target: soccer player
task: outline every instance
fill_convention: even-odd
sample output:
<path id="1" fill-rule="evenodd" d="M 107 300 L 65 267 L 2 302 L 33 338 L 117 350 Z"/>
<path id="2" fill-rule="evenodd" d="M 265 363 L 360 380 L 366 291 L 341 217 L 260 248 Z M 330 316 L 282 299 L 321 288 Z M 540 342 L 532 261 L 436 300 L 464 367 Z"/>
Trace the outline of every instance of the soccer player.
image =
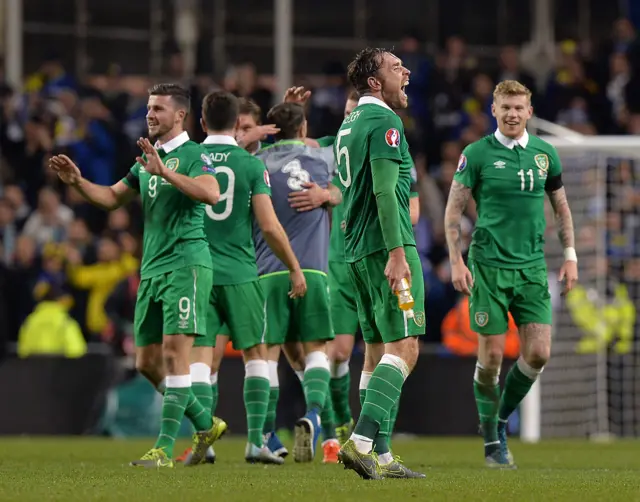
<path id="1" fill-rule="evenodd" d="M 341 445 L 347 441 L 353 429 L 353 422 L 349 401 L 350 378 L 349 361 L 354 348 L 355 336 L 358 325 L 358 315 L 354 287 L 349 278 L 344 252 L 344 213 L 342 204 L 332 208 L 332 221 L 329 252 L 329 283 L 332 323 L 336 334 L 334 340 L 330 342 L 328 354 L 331 364 L 331 379 L 330 384 L 332 404 L 337 422 L 336 434 Z M 304 191 L 291 193 L 292 206 L 301 212 L 319 207 L 330 198 L 329 189 L 324 189 L 315 184 L 309 184 Z M 411 187 L 410 209 L 411 223 L 416 224 L 419 218 L 419 203 L 416 180 Z M 345 105 L 344 115 L 345 119 L 358 105 L 359 94 L 352 90 Z M 307 145 L 314 141 L 315 146 L 333 149 L 335 137 L 330 136 L 307 141 Z M 369 372 L 362 372 L 360 382 L 360 400 L 363 405 L 366 392 L 366 387 L 371 375 Z M 389 441 L 393 430 L 398 410 L 398 402 L 391 410 L 388 426 L 388 435 Z M 340 188 L 341 183 L 337 177 L 331 182 Z M 297 92 L 308 97 L 303 88 L 298 88 Z"/>
<path id="2" fill-rule="evenodd" d="M 409 72 L 398 58 L 384 49 L 365 48 L 348 66 L 348 76 L 354 88 L 361 96 L 357 106 L 343 122 L 336 138 L 335 149 L 339 178 L 343 187 L 345 260 L 348 265 L 348 272 L 355 289 L 359 321 L 367 347 L 364 371 L 370 375 L 360 417 L 350 438 L 342 447 L 339 455 L 346 468 L 352 469 L 365 479 L 425 477 L 405 467 L 391 455 L 386 438 L 390 413 L 398 400 L 405 380 L 415 365 L 419 350 L 417 337 L 425 332 L 423 276 L 410 218 L 409 202 L 413 163 L 408 148 L 401 119 L 393 110 L 407 107 L 407 97 L 403 90 L 409 81 Z M 397 293 L 409 289 L 415 301 L 412 311 L 400 309 Z"/>
<path id="3" fill-rule="evenodd" d="M 208 94 L 203 101 L 202 124 L 207 136 L 203 144 L 215 169 L 221 192 L 219 203 L 206 209 L 205 230 L 209 241 L 214 269 L 213 286 L 207 320 L 207 336 L 197 340 L 192 353 L 192 378 L 195 367 L 202 375 L 202 380 L 208 384 L 216 336 L 223 325 L 227 327 L 234 348 L 242 351 L 245 364 L 244 399 L 247 414 L 248 440 L 244 458 L 251 463 L 283 464 L 284 460 L 270 451 L 263 443 L 263 428 L 268 405 L 270 384 L 265 339 L 267 305 L 259 282 L 252 231 L 252 222 L 254 217 L 266 242 L 275 255 L 287 268 L 291 289 L 288 293 L 291 299 L 301 298 L 306 291 L 306 281 L 286 234 L 276 216 L 270 197 L 271 193 L 268 173 L 263 162 L 238 146 L 235 138 L 239 112 L 238 98 L 227 92 L 221 91 Z"/>
<path id="4" fill-rule="evenodd" d="M 259 273 L 266 298 L 267 312 L 267 341 L 271 368 L 276 374 L 281 345 L 287 342 L 302 342 L 305 359 L 303 383 L 307 412 L 295 425 L 294 457 L 297 462 L 308 462 L 313 460 L 320 427 L 320 414 L 325 404 L 330 378 L 329 362 L 326 353 L 326 343 L 333 338 L 327 288 L 327 258 L 329 234 L 329 219 L 326 207 L 300 214 L 289 206 L 289 193 L 303 189 L 303 184 L 312 181 L 327 187 L 332 168 L 316 149 L 309 148 L 304 143 L 307 125 L 303 107 L 294 103 L 282 103 L 271 109 L 267 117 L 280 129 L 274 145 L 264 148 L 258 155 L 266 164 L 271 180 L 275 210 L 286 231 L 307 280 L 308 291 L 304 298 L 292 299 L 288 297 L 289 279 L 281 263 L 267 246 L 263 234 L 256 234 L 256 248 Z M 333 189 L 331 205 L 340 201 L 340 191 Z"/>
<path id="5" fill-rule="evenodd" d="M 220 196 L 214 170 L 203 148 L 190 140 L 182 126 L 190 109 L 189 92 L 176 84 L 159 84 L 149 90 L 147 119 L 150 136 L 156 139 L 156 149 L 145 139 L 138 142 L 144 153 L 133 166 L 125 178 L 110 186 L 95 185 L 82 177 L 80 169 L 65 155 L 51 157 L 50 165 L 64 183 L 70 185 L 90 203 L 107 210 L 116 209 L 141 194 L 144 219 L 144 233 L 141 278 L 135 310 L 136 367 L 164 395 L 160 433 L 153 448 L 131 465 L 147 467 L 173 467 L 173 447 L 183 416 L 187 414 L 197 431 L 193 436 L 194 465 L 203 461 L 206 449 L 226 431 L 226 423 L 212 416 L 195 397 L 192 389 L 189 362 L 194 338 L 206 335 L 206 315 L 212 284 L 212 263 L 204 228 L 205 204 L 216 204 Z"/>
<path id="6" fill-rule="evenodd" d="M 515 467 L 507 445 L 507 420 L 538 378 L 550 356 L 552 312 L 544 252 L 545 215 L 544 210 L 544 193 L 548 195 L 556 215 L 560 240 L 564 248 L 565 261 L 560 271 L 559 280 L 565 280 L 564 294 L 572 289 L 578 278 L 572 217 L 561 178 L 562 167 L 555 148 L 538 137 L 528 134 L 526 124 L 532 115 L 531 92 L 519 82 L 508 80 L 497 84 L 493 96 L 492 113 L 499 126 L 495 133 L 467 146 L 461 156 L 450 192 L 445 213 L 446 234 L 455 289 L 469 296 L 471 329 L 479 334 L 478 358 L 474 378 L 474 392 L 483 434 L 485 462 L 490 467 Z M 521 341 L 521 356 L 508 373 L 502 395 L 498 384 L 510 311 L 518 327 Z M 461 218 L 470 196 L 476 201 L 478 216 L 469 252 L 468 267 L 464 263 L 461 252 Z"/>
<path id="7" fill-rule="evenodd" d="M 261 142 L 266 136 L 278 133 L 279 129 L 272 124 L 261 125 L 261 108 L 253 101 L 246 98 L 238 98 L 239 109 L 238 122 L 235 132 L 235 138 L 239 145 L 253 156 L 261 149 Z M 266 437 L 271 451 L 284 459 L 289 453 L 275 433 L 266 434 L 266 432 L 275 428 L 275 409 L 277 404 L 278 384 L 277 365 L 274 372 L 273 364 L 269 367 L 270 393 L 270 402 L 267 412 L 267 419 L 264 425 Z M 212 414 L 215 415 L 219 397 L 218 386 L 218 374 L 230 335 L 228 326 L 223 322 L 216 337 L 210 371 L 211 371 L 210 380 L 212 395 Z M 189 462 L 191 455 L 191 447 L 175 460 L 182 462 Z M 209 463 L 215 463 L 216 458 L 214 450 L 211 446 L 207 451 L 206 458 Z"/>

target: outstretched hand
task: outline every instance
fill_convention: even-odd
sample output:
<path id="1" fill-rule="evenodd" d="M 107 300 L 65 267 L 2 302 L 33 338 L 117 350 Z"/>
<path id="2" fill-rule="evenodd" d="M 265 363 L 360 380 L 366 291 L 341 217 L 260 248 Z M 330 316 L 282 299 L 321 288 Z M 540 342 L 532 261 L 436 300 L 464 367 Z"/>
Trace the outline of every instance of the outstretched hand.
<path id="1" fill-rule="evenodd" d="M 54 155 L 49 160 L 49 167 L 56 172 L 60 180 L 67 185 L 75 185 L 81 180 L 81 174 L 80 170 L 74 162 L 70 158 L 65 155 Z"/>
<path id="2" fill-rule="evenodd" d="M 292 87 L 286 90 L 283 100 L 286 103 L 290 102 L 294 103 L 298 103 L 302 105 L 306 104 L 311 95 L 311 91 L 304 89 L 306 88 L 301 86 L 299 87 Z"/>
<path id="3" fill-rule="evenodd" d="M 138 146 L 142 151 L 144 155 L 136 157 L 137 162 L 141 164 L 149 174 L 162 176 L 167 169 L 160 157 L 157 150 L 153 146 L 147 138 L 140 138 L 137 142 Z"/>

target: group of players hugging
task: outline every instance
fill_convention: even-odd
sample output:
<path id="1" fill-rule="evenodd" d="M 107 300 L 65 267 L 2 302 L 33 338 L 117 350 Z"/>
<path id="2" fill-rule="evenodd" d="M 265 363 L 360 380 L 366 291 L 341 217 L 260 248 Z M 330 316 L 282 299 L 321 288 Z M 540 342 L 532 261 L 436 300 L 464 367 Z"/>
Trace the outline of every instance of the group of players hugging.
<path id="1" fill-rule="evenodd" d="M 173 467 L 178 460 L 190 467 L 216 461 L 212 445 L 227 431 L 227 423 L 214 415 L 218 399 L 218 370 L 228 340 L 242 353 L 245 365 L 244 394 L 248 435 L 244 458 L 251 463 L 282 464 L 288 452 L 275 433 L 275 413 L 278 400 L 278 365 L 281 349 L 302 383 L 307 411 L 295 424 L 293 455 L 296 462 L 313 462 L 321 433 L 324 463 L 341 463 L 365 479 L 426 477 L 406 467 L 390 449 L 402 386 L 418 360 L 418 338 L 425 330 L 423 274 L 412 227 L 419 215 L 414 170 L 401 119 L 394 110 L 406 108 L 410 73 L 395 55 L 385 49 L 367 48 L 358 53 L 347 69 L 354 90 L 345 106 L 345 119 L 334 138 L 308 139 L 304 105 L 311 93 L 295 87 L 267 114 L 270 126 L 260 126 L 260 109 L 252 102 L 223 91 L 212 92 L 203 99 L 201 125 L 208 136 L 201 145 L 191 141 L 183 126 L 191 105 L 189 93 L 177 84 L 159 84 L 149 90 L 147 121 L 149 137 L 138 140 L 141 152 L 126 177 L 109 187 L 90 183 L 70 158 L 61 154 L 50 159 L 50 167 L 90 203 L 110 211 L 140 195 L 144 217 L 143 256 L 135 313 L 136 368 L 163 394 L 161 427 L 155 445 L 131 466 Z M 572 219 L 561 177 L 561 164 L 554 147 L 525 131 L 532 112 L 530 91 L 516 81 L 503 81 L 495 88 L 492 112 L 499 126 L 495 133 L 467 146 L 461 156 L 444 215 L 454 288 L 469 297 L 471 327 L 479 336 L 478 358 L 473 383 L 484 443 L 485 464 L 494 468 L 515 468 L 507 443 L 507 420 L 539 376 L 550 356 L 551 306 L 543 248 L 545 191 L 553 207 L 566 259 L 559 276 L 567 293 L 578 279 Z M 350 358 L 358 325 L 365 341 L 365 360 L 359 383 L 361 412 L 355 424 L 349 406 Z M 521 353 L 500 390 L 499 377 L 509 312 L 513 315 L 521 337 Z M 466 265 L 462 257 L 461 219 L 470 195 L 476 201 L 478 216 Z M 184 415 L 194 424 L 192 447 L 174 462 L 174 444 Z M 266 133 L 275 135 L 276 143 L 262 147 L 260 141 Z"/>

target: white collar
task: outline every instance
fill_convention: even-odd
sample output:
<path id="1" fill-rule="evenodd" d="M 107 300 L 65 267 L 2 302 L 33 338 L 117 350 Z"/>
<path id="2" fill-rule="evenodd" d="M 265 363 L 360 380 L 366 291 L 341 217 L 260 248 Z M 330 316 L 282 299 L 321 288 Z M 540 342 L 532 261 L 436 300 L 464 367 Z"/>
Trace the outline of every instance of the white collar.
<path id="1" fill-rule="evenodd" d="M 232 136 L 224 135 L 214 135 L 216 134 L 207 136 L 203 142 L 203 144 L 210 144 L 229 145 L 238 146 L 237 142 Z"/>
<path id="2" fill-rule="evenodd" d="M 158 148 L 162 148 L 167 154 L 174 150 L 181 146 L 190 140 L 188 133 L 184 131 L 171 140 L 159 146 L 157 141 L 155 147 Z"/>
<path id="3" fill-rule="evenodd" d="M 381 106 L 390 110 L 393 111 L 385 102 L 380 99 L 373 96 L 364 96 L 360 97 L 358 102 L 358 106 L 366 104 L 375 104 Z"/>
<path id="4" fill-rule="evenodd" d="M 504 146 L 512 150 L 518 143 L 521 147 L 526 149 L 529 139 L 529 135 L 526 128 L 523 135 L 518 139 L 514 139 L 507 137 L 497 129 L 494 134 L 497 140 Z"/>

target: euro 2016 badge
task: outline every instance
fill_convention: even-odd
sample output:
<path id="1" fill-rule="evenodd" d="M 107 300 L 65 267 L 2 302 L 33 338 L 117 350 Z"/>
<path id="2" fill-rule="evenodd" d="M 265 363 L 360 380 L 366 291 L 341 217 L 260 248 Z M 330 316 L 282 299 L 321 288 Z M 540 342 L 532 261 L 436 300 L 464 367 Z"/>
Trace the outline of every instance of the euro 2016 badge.
<path id="1" fill-rule="evenodd" d="M 392 128 L 387 131 L 385 135 L 385 140 L 387 144 L 391 147 L 398 148 L 400 144 L 400 134 L 398 130 L 394 128 Z"/>
<path id="2" fill-rule="evenodd" d="M 459 160 L 456 172 L 462 172 L 465 168 L 467 164 L 467 159 L 465 155 L 463 154 L 461 154 Z"/>

